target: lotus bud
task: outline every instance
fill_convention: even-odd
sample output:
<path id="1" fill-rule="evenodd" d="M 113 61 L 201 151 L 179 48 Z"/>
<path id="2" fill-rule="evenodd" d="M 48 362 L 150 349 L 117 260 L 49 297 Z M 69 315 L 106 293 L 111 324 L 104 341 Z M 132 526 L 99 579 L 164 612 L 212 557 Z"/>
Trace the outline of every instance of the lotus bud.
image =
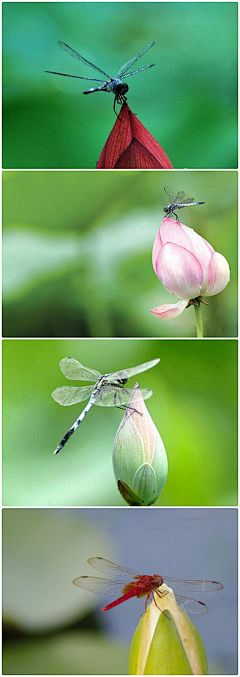
<path id="1" fill-rule="evenodd" d="M 155 239 L 152 257 L 154 271 L 165 288 L 172 294 L 182 299 L 174 304 L 168 304 L 156 307 L 151 312 L 162 319 L 172 319 L 181 314 L 187 306 L 193 305 L 197 306 L 203 301 L 202 297 L 216 295 L 226 287 L 230 279 L 230 269 L 226 258 L 221 254 L 215 251 L 209 243 L 192 229 L 171 218 L 165 217 Z"/>
<path id="2" fill-rule="evenodd" d="M 163 149 L 157 141 L 143 125 L 136 116 L 130 109 L 125 102 L 122 107 L 112 130 L 104 146 L 96 167 L 98 169 L 152 169 L 156 168 L 161 169 L 163 168 L 172 169 L 172 164 Z"/>
<path id="3" fill-rule="evenodd" d="M 187 614 L 178 607 L 172 589 L 164 584 L 159 589 L 163 595 L 160 599 L 155 592 L 154 599 L 148 607 L 146 612 L 142 616 L 134 634 L 130 650 L 129 675 L 181 675 L 194 674 L 199 675 L 208 674 L 208 668 L 205 650 L 202 640 L 195 626 Z"/>
<path id="4" fill-rule="evenodd" d="M 115 437 L 113 452 L 113 466 L 118 488 L 125 501 L 131 505 L 151 505 L 156 501 L 162 490 L 167 478 L 168 467 L 166 451 L 160 435 L 146 407 L 137 382 Z"/>

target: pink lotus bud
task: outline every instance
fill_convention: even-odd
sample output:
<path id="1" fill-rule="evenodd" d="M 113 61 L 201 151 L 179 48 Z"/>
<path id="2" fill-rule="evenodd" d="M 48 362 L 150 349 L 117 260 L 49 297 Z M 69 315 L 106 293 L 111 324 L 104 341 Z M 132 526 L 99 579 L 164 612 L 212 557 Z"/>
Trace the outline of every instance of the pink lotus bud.
<path id="1" fill-rule="evenodd" d="M 167 290 L 181 299 L 177 304 L 168 304 L 155 308 L 150 312 L 163 319 L 171 319 L 179 315 L 191 301 L 200 300 L 203 295 L 210 296 L 217 294 L 225 288 L 230 278 L 230 271 L 228 261 L 219 253 L 215 252 L 212 246 L 203 238 L 192 229 L 171 218 L 165 217 L 155 239 L 152 256 L 154 270 L 159 279 Z"/>

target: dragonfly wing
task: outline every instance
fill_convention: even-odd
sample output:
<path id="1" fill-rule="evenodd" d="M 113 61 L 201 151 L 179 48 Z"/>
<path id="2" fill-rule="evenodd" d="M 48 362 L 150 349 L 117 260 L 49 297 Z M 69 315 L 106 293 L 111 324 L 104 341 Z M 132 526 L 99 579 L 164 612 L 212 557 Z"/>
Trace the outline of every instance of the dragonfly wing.
<path id="1" fill-rule="evenodd" d="M 113 406 L 117 406 L 128 405 L 130 398 L 135 394 L 134 403 L 137 407 L 137 396 L 138 392 L 134 389 L 127 389 L 119 387 L 110 386 L 103 386 L 98 394 L 96 395 L 94 403 L 99 406 L 106 406 L 108 407 Z M 153 393 L 151 389 L 140 389 L 141 394 L 143 399 L 147 399 L 151 397 Z"/>
<path id="2" fill-rule="evenodd" d="M 62 386 L 64 387 L 59 387 L 54 390 L 51 394 L 54 400 L 63 406 L 69 406 L 83 401 L 90 398 L 93 388 L 92 386 L 79 387 L 69 386 Z"/>
<path id="3" fill-rule="evenodd" d="M 105 83 L 106 85 L 106 81 L 93 78 L 89 78 L 75 75 L 72 75 L 64 73 L 50 71 L 46 70 L 45 72 L 47 73 L 60 75 L 62 76 L 69 77 L 86 80 L 93 82 L 100 83 Z"/>
<path id="4" fill-rule="evenodd" d="M 98 381 L 101 376 L 100 372 L 85 367 L 79 362 L 75 358 L 67 357 L 61 360 L 59 364 L 62 372 L 66 378 L 73 380 L 83 380 L 95 382 Z"/>
<path id="5" fill-rule="evenodd" d="M 116 576 L 124 578 L 129 580 L 129 581 L 136 577 L 140 575 L 135 571 L 118 565 L 113 563 L 112 562 L 100 557 L 94 557 L 88 559 L 88 563 L 95 569 L 105 574 L 112 576 Z M 122 587 L 124 584 L 122 582 Z"/>
<path id="6" fill-rule="evenodd" d="M 126 582 L 122 581 L 115 581 L 94 577 L 84 576 L 79 577 L 73 580 L 73 584 L 81 588 L 88 590 L 97 594 L 119 596 L 123 594 L 123 589 Z"/>
<path id="7" fill-rule="evenodd" d="M 153 46 L 156 42 L 156 40 L 154 40 L 141 50 L 138 54 L 133 57 L 121 67 L 116 76 L 116 78 L 121 78 L 129 69 L 133 64 L 136 61 Z"/>
<path id="8" fill-rule="evenodd" d="M 163 577 L 165 583 L 171 587 L 178 592 L 180 590 L 187 590 L 204 592 L 218 590 L 222 589 L 223 585 L 220 583 L 215 581 L 193 580 L 187 580 L 171 578 L 167 577 L 167 578 Z"/>
<path id="9" fill-rule="evenodd" d="M 170 202 L 170 203 L 174 203 L 176 199 L 176 195 L 174 195 L 171 189 L 167 186 L 163 188 L 166 193 Z"/>
<path id="10" fill-rule="evenodd" d="M 132 368 L 129 368 L 122 370 L 109 374 L 108 378 L 109 382 L 111 380 L 116 380 L 126 378 L 130 378 L 130 377 L 143 372 L 155 366 L 160 362 L 160 358 L 156 358 L 156 359 L 149 361 Z"/>
<path id="11" fill-rule="evenodd" d="M 109 79 L 111 80 L 111 77 L 107 74 L 101 69 L 97 66 L 86 59 L 81 55 L 70 47 L 64 43 L 60 41 L 58 41 L 58 45 L 64 50 L 68 53 L 74 58 L 82 63 L 91 67 L 104 75 Z"/>
<path id="12" fill-rule="evenodd" d="M 194 198 L 188 198 L 186 199 L 187 198 L 180 200 L 177 201 L 181 203 L 182 201 L 185 204 L 189 204 L 194 202 Z"/>
<path id="13" fill-rule="evenodd" d="M 174 200 L 174 202 L 179 203 L 183 201 L 185 202 L 184 197 L 185 199 L 185 192 L 183 191 L 179 191 Z"/>
<path id="14" fill-rule="evenodd" d="M 123 79 L 127 79 L 126 78 L 133 75 L 150 68 L 156 65 L 157 64 L 152 64 L 147 66 L 146 66 L 138 69 L 123 76 Z"/>
<path id="15" fill-rule="evenodd" d="M 176 596 L 176 600 L 178 605 L 184 612 L 191 614 L 205 614 L 208 612 L 208 608 L 203 602 L 197 601 L 193 599 L 181 596 Z"/>

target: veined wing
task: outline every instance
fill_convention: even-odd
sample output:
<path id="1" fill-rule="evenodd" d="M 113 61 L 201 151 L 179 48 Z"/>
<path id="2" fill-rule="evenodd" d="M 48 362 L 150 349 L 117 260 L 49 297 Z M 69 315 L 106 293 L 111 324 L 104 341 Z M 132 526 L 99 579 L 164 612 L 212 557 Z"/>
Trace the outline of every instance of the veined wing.
<path id="1" fill-rule="evenodd" d="M 62 372 L 66 378 L 73 380 L 83 380 L 95 382 L 102 376 L 98 371 L 85 367 L 79 362 L 75 358 L 67 357 L 61 360 L 59 364 Z"/>
<path id="2" fill-rule="evenodd" d="M 176 196 L 174 200 L 175 204 L 176 203 L 186 202 L 185 197 L 185 192 L 183 191 L 179 191 Z"/>
<path id="3" fill-rule="evenodd" d="M 176 197 L 175 193 L 174 195 L 171 189 L 167 186 L 163 188 L 165 189 L 164 190 L 167 195 L 170 202 L 171 203 L 175 203 L 177 195 Z"/>
<path id="4" fill-rule="evenodd" d="M 50 71 L 46 70 L 45 72 L 47 73 L 60 75 L 62 76 L 69 77 L 86 80 L 97 83 L 105 83 L 106 81 L 93 78 L 89 78 L 75 75 L 72 75 L 64 73 Z"/>
<path id="5" fill-rule="evenodd" d="M 135 577 L 140 575 L 135 571 L 118 565 L 113 563 L 112 562 L 100 557 L 93 557 L 88 559 L 88 563 L 95 569 L 105 574 L 112 576 L 116 576 L 131 580 Z"/>
<path id="6" fill-rule="evenodd" d="M 107 77 L 107 79 L 111 79 L 111 77 L 105 72 L 97 66 L 86 59 L 81 55 L 66 44 L 60 41 L 58 41 L 58 45 L 64 50 L 68 53 L 74 58 L 82 63 L 91 67 L 101 73 Z"/>
<path id="7" fill-rule="evenodd" d="M 208 613 L 208 607 L 202 602 L 189 598 L 181 596 L 176 596 L 176 601 L 178 605 L 184 612 L 191 614 L 204 614 Z"/>
<path id="8" fill-rule="evenodd" d="M 157 64 L 150 64 L 150 65 L 140 68 L 123 76 L 123 79 L 127 79 L 126 78 L 133 75 L 150 68 L 151 67 L 155 66 Z"/>
<path id="9" fill-rule="evenodd" d="M 195 580 L 189 580 L 177 579 L 169 577 L 163 577 L 164 581 L 169 587 L 173 588 L 173 591 L 186 590 L 206 592 L 211 591 L 223 589 L 223 585 L 220 583 L 215 581 Z"/>
<path id="10" fill-rule="evenodd" d="M 185 198 L 182 200 L 177 200 L 178 204 L 179 203 L 187 204 L 194 203 L 194 198 Z"/>
<path id="11" fill-rule="evenodd" d="M 55 389 L 51 394 L 54 400 L 63 406 L 69 406 L 83 401 L 90 398 L 93 388 L 93 386 L 76 387 L 72 386 L 63 386 Z"/>
<path id="12" fill-rule="evenodd" d="M 142 395 L 143 399 L 145 400 L 151 397 L 154 392 L 150 389 L 127 389 L 115 386 L 108 385 L 110 386 L 102 386 L 100 390 L 94 397 L 94 404 L 101 406 L 108 406 L 106 407 L 115 406 L 128 405 L 130 399 L 134 394 L 134 402 L 133 407 L 137 406 L 138 399 L 137 397 L 138 393 Z"/>
<path id="13" fill-rule="evenodd" d="M 136 61 L 153 46 L 156 42 L 156 40 L 154 40 L 141 50 L 138 54 L 133 57 L 121 67 L 116 76 L 116 78 L 121 78 L 129 69 L 133 64 Z"/>
<path id="14" fill-rule="evenodd" d="M 108 375 L 108 380 L 115 380 L 125 378 L 130 378 L 130 377 L 143 372 L 155 366 L 160 362 L 160 358 L 156 358 L 156 359 L 149 361 L 132 368 L 129 368 L 115 372 L 112 373 Z"/>
<path id="15" fill-rule="evenodd" d="M 123 593 L 123 589 L 126 582 L 122 581 L 114 581 L 106 579 L 86 576 L 82 576 L 73 580 L 73 584 L 79 587 L 98 594 L 113 596 L 121 596 Z"/>

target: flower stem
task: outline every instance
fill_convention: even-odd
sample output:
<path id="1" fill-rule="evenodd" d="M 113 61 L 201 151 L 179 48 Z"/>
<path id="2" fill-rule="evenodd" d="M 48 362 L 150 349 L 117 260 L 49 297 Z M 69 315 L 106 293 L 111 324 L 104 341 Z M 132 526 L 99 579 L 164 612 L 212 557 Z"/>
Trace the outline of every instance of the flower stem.
<path id="1" fill-rule="evenodd" d="M 197 338 L 203 338 L 203 327 L 202 316 L 202 312 L 200 304 L 198 305 L 200 306 L 194 306 L 195 313 L 195 317 L 196 327 Z"/>

